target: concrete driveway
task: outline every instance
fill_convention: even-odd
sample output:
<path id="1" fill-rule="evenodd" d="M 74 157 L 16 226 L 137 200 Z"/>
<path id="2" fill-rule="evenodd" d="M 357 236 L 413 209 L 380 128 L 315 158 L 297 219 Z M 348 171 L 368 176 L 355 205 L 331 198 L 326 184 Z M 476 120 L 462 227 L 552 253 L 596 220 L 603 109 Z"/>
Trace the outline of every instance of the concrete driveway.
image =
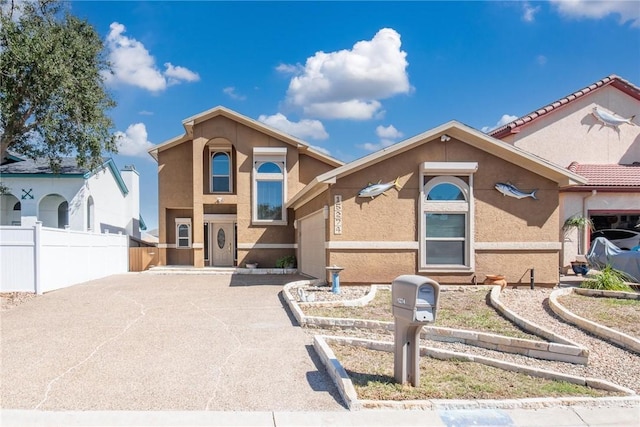
<path id="1" fill-rule="evenodd" d="M 76 410 L 195 410 L 306 411 L 345 410 L 337 392 L 312 348 L 311 337 L 295 326 L 279 295 L 283 284 L 301 278 L 294 276 L 237 275 L 160 275 L 145 273 L 129 273 L 94 281 L 45 294 L 1 313 L 1 408 L 6 409 Z"/>

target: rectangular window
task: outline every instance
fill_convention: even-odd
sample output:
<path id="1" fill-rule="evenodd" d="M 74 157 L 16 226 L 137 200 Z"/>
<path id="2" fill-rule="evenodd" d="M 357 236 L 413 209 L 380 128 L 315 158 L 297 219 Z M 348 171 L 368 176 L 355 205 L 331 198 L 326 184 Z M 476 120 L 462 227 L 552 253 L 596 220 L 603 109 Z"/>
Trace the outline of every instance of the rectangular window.
<path id="1" fill-rule="evenodd" d="M 466 218 L 464 214 L 441 214 L 427 213 L 425 218 L 426 230 L 426 264 L 449 265 L 465 265 Z"/>
<path id="2" fill-rule="evenodd" d="M 232 160 L 230 151 L 211 151 L 210 168 L 211 166 L 211 178 L 210 189 L 211 193 L 228 193 L 232 192 Z"/>
<path id="3" fill-rule="evenodd" d="M 419 247 L 420 271 L 446 272 L 469 271 L 474 269 L 473 234 L 474 230 L 473 213 L 474 206 L 473 189 L 473 175 L 477 170 L 478 165 L 474 162 L 426 162 L 421 165 L 420 213 L 421 217 L 419 223 L 421 240 Z"/>
<path id="4" fill-rule="evenodd" d="M 191 218 L 175 218 L 176 228 L 176 248 L 191 248 Z"/>
<path id="5" fill-rule="evenodd" d="M 258 180 L 257 185 L 258 210 L 257 214 L 258 220 L 282 220 L 282 205 L 283 199 L 282 188 L 283 186 L 281 181 L 266 181 Z"/>
<path id="6" fill-rule="evenodd" d="M 286 225 L 286 211 L 284 206 L 286 199 L 286 148 L 272 147 L 254 147 L 253 168 L 253 190 L 252 219 L 254 223 L 263 223 L 277 225 Z"/>

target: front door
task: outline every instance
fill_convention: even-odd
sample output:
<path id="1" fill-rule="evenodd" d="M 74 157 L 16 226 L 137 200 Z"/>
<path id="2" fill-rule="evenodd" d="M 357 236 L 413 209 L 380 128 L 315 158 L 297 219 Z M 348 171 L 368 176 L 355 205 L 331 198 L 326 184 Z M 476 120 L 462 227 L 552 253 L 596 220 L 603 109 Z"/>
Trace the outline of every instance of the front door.
<path id="1" fill-rule="evenodd" d="M 233 223 L 211 223 L 211 230 L 212 262 L 212 266 L 221 267 L 226 267 L 233 266 L 234 260 L 234 228 Z"/>

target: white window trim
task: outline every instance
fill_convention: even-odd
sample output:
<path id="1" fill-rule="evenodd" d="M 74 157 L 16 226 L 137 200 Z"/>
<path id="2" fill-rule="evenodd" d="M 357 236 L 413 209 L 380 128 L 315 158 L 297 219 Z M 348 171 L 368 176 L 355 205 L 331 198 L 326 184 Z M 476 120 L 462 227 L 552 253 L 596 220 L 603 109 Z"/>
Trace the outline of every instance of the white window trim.
<path id="1" fill-rule="evenodd" d="M 253 152 L 252 183 L 252 223 L 259 225 L 287 225 L 287 211 L 286 207 L 287 195 L 287 165 L 286 163 L 287 147 L 254 147 Z M 282 219 L 278 220 L 266 220 L 257 218 L 257 210 L 258 199 L 257 195 L 258 181 L 281 181 L 283 185 L 282 204 Z M 282 173 L 276 173 L 268 174 L 262 173 L 258 176 L 257 167 L 267 162 L 272 162 L 281 165 L 282 169 Z"/>
<path id="2" fill-rule="evenodd" d="M 479 165 L 475 162 L 424 162 L 420 167 L 420 207 L 418 211 L 419 219 L 419 248 L 418 252 L 420 272 L 470 272 L 475 270 L 474 234 L 475 236 L 474 217 L 473 176 Z M 445 212 L 453 214 L 465 214 L 465 253 L 466 265 L 460 265 L 426 264 L 426 216 L 427 212 L 436 213 Z M 427 200 L 426 196 L 431 189 L 440 183 L 450 183 L 455 185 L 463 191 L 466 199 L 465 201 L 449 201 Z M 425 186 L 424 181 L 424 176 L 434 176 L 430 181 Z M 460 176 L 468 176 L 468 184 L 463 181 Z"/>
<path id="3" fill-rule="evenodd" d="M 220 147 L 210 146 L 209 149 L 209 194 L 228 194 L 233 193 L 234 184 L 233 177 L 234 173 L 233 162 L 232 149 L 227 147 Z M 223 153 L 227 155 L 229 159 L 229 187 L 228 191 L 214 192 L 213 187 L 213 156 L 218 153 Z"/>
<path id="4" fill-rule="evenodd" d="M 175 247 L 178 249 L 192 249 L 192 233 L 191 218 L 175 218 Z M 188 225 L 188 235 L 187 237 L 188 241 L 188 246 L 180 246 L 179 241 L 180 241 L 179 232 L 179 227 L 182 225 Z"/>

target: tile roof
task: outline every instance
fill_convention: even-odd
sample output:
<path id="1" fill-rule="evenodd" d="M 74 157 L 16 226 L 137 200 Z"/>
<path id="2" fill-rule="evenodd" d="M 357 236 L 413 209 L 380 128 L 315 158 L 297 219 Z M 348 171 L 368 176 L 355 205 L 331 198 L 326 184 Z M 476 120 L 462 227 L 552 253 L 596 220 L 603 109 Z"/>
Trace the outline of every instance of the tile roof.
<path id="1" fill-rule="evenodd" d="M 602 88 L 610 85 L 635 98 L 640 101 L 640 88 L 616 75 L 612 74 L 582 89 L 528 114 L 518 118 L 500 127 L 488 132 L 489 135 L 499 139 L 512 133 L 517 132 L 517 128 L 529 123 L 573 101 Z"/>
<path id="2" fill-rule="evenodd" d="M 586 187 L 640 187 L 640 163 L 630 165 L 608 164 L 580 164 L 574 161 L 567 169 L 582 176 L 588 180 Z"/>

